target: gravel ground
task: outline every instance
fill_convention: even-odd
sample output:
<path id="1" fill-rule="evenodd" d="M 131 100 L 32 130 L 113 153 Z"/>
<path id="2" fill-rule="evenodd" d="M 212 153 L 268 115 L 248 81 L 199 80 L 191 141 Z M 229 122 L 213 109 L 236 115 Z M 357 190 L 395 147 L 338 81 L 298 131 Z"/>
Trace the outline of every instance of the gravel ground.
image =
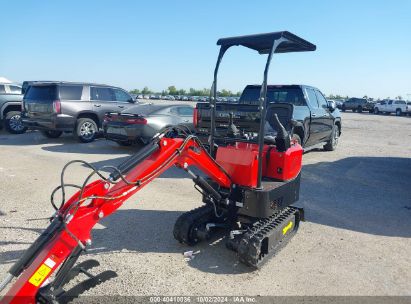
<path id="1" fill-rule="evenodd" d="M 187 248 L 173 239 L 172 231 L 175 220 L 183 212 L 200 205 L 200 196 L 193 188 L 191 180 L 177 170 L 168 171 L 126 202 L 118 212 L 102 221 L 93 232 L 93 247 L 79 260 L 97 259 L 102 265 L 92 271 L 114 270 L 119 276 L 87 292 L 94 295 L 354 295 L 411 295 L 411 118 L 350 113 L 343 113 L 343 134 L 336 152 L 311 151 L 305 154 L 299 205 L 305 208 L 307 221 L 301 224 L 299 232 L 283 250 L 260 270 L 254 271 L 238 263 L 235 254 L 225 249 L 224 242 L 220 239 L 194 247 L 198 252 L 193 260 L 185 261 L 182 254 Z M 83 159 L 96 165 L 117 164 L 135 151 L 136 147 L 121 147 L 102 139 L 90 144 L 79 144 L 68 135 L 52 140 L 43 138 L 38 132 L 29 132 L 23 135 L 10 135 L 1 130 L 0 142 L 0 279 L 47 224 L 45 218 L 52 214 L 49 198 L 52 189 L 58 184 L 60 171 L 65 163 L 74 159 Z M 78 165 L 69 171 L 70 181 L 80 183 L 88 171 Z"/>

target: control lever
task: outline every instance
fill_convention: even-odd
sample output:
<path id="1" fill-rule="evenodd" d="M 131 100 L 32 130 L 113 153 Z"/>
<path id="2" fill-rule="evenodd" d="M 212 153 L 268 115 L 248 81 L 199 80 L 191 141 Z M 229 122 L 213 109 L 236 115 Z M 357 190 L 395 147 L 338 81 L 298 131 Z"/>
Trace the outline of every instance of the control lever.
<path id="1" fill-rule="evenodd" d="M 289 147 L 290 149 L 291 143 L 290 134 L 289 134 L 281 123 L 279 119 L 277 114 L 275 112 L 274 117 L 274 124 L 277 131 L 276 137 L 275 138 L 275 142 L 277 151 L 281 152 L 285 152 Z"/>
<path id="2" fill-rule="evenodd" d="M 235 127 L 233 119 L 234 120 L 233 116 L 234 116 L 232 112 L 230 112 L 229 115 L 229 124 L 227 134 L 228 137 L 232 137 L 235 138 L 239 136 L 240 132 L 236 126 Z"/>

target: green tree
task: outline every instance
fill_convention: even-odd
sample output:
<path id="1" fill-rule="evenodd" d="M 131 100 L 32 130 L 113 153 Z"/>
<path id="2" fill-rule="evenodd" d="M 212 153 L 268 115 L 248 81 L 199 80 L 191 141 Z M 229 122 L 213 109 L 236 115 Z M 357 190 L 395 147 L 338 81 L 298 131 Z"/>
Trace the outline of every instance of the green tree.
<path id="1" fill-rule="evenodd" d="M 233 93 L 229 90 L 223 89 L 219 92 L 219 96 L 224 97 L 229 97 L 233 95 Z"/>
<path id="2" fill-rule="evenodd" d="M 144 87 L 142 91 L 140 92 L 143 94 L 151 94 L 152 93 L 151 89 L 150 91 L 148 87 Z"/>
<path id="3" fill-rule="evenodd" d="M 177 95 L 178 93 L 178 92 L 175 86 L 169 86 L 168 89 L 168 94 L 173 95 Z"/>
<path id="4" fill-rule="evenodd" d="M 209 96 L 210 94 L 210 89 L 206 88 L 203 88 L 200 93 L 199 95 L 202 96 Z"/>
<path id="5" fill-rule="evenodd" d="M 140 90 L 138 89 L 134 89 L 130 91 L 129 92 L 129 93 L 138 95 L 139 93 L 140 95 Z"/>
<path id="6" fill-rule="evenodd" d="M 194 93 L 198 92 L 193 88 L 190 88 L 189 91 L 189 95 L 195 96 L 196 94 Z"/>

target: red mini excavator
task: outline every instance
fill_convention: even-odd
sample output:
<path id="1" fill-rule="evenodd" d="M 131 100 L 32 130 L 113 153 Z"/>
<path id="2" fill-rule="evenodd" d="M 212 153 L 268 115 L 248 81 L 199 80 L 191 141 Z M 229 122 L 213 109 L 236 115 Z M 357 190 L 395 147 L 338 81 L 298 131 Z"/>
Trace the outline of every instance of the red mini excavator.
<path id="1" fill-rule="evenodd" d="M 210 99 L 210 120 L 209 135 L 206 140 L 200 139 L 186 128 L 177 126 L 166 129 L 152 138 L 148 144 L 117 167 L 108 166 L 98 169 L 83 161 L 71 161 L 63 169 L 60 184 L 51 195 L 51 202 L 56 210 L 50 224 L 17 262 L 10 269 L 8 275 L 0 285 L 0 292 L 13 280 L 12 285 L 0 302 L 5 303 L 54 303 L 67 302 L 67 293 L 63 287 L 72 277 L 81 272 L 100 282 L 114 275 L 109 273 L 97 278 L 88 273 L 84 264 L 75 265 L 79 256 L 91 243 L 91 229 L 103 218 L 113 213 L 131 196 L 172 166 L 185 170 L 192 178 L 196 189 L 202 193 L 204 205 L 181 215 L 174 225 L 174 236 L 179 242 L 191 245 L 210 238 L 218 229 L 227 231 L 227 247 L 236 252 L 240 261 L 252 267 L 259 267 L 278 251 L 295 233 L 303 216 L 303 210 L 292 206 L 299 198 L 300 175 L 303 149 L 297 142 L 293 140 L 280 121 L 293 109 L 289 105 L 266 103 L 268 69 L 274 53 L 314 51 L 316 46 L 288 32 L 271 33 L 220 39 L 217 43 L 220 47 Z M 236 126 L 236 114 L 231 112 L 224 116 L 216 117 L 217 85 L 217 74 L 222 57 L 230 47 L 240 45 L 268 55 L 255 123 Z M 81 186 L 64 183 L 64 172 L 69 165 L 77 162 L 88 166 L 92 171 Z M 65 193 L 68 187 L 78 187 L 78 192 L 66 201 Z M 58 207 L 53 197 L 59 190 L 62 194 L 62 201 Z M 267 125 L 277 132 L 269 137 L 266 133 Z M 193 165 L 205 174 L 197 175 L 191 169 Z M 101 173 L 100 169 L 111 170 L 109 175 Z M 96 175 L 99 179 L 89 182 Z M 220 128 L 215 128 L 218 120 Z"/>

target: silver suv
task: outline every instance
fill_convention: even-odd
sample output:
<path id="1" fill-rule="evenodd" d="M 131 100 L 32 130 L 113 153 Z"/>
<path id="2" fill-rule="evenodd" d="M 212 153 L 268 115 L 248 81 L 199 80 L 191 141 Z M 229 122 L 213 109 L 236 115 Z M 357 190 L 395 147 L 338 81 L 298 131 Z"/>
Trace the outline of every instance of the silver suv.
<path id="1" fill-rule="evenodd" d="M 24 126 L 39 130 L 48 138 L 57 138 L 64 132 L 73 132 L 74 136 L 81 142 L 89 142 L 93 141 L 102 125 L 105 113 L 110 112 L 120 112 L 134 105 L 135 101 L 128 92 L 120 88 L 111 86 L 89 83 L 57 82 L 35 82 L 31 83 L 25 92 L 22 106 L 23 110 L 22 115 L 22 121 Z"/>
<path id="2" fill-rule="evenodd" d="M 0 83 L 0 130 L 4 124 L 4 126 L 7 131 L 13 134 L 20 134 L 25 132 L 26 128 L 22 125 L 21 120 L 21 103 L 23 96 L 21 92 L 22 90 L 21 86 L 16 84 L 8 83 Z"/>

